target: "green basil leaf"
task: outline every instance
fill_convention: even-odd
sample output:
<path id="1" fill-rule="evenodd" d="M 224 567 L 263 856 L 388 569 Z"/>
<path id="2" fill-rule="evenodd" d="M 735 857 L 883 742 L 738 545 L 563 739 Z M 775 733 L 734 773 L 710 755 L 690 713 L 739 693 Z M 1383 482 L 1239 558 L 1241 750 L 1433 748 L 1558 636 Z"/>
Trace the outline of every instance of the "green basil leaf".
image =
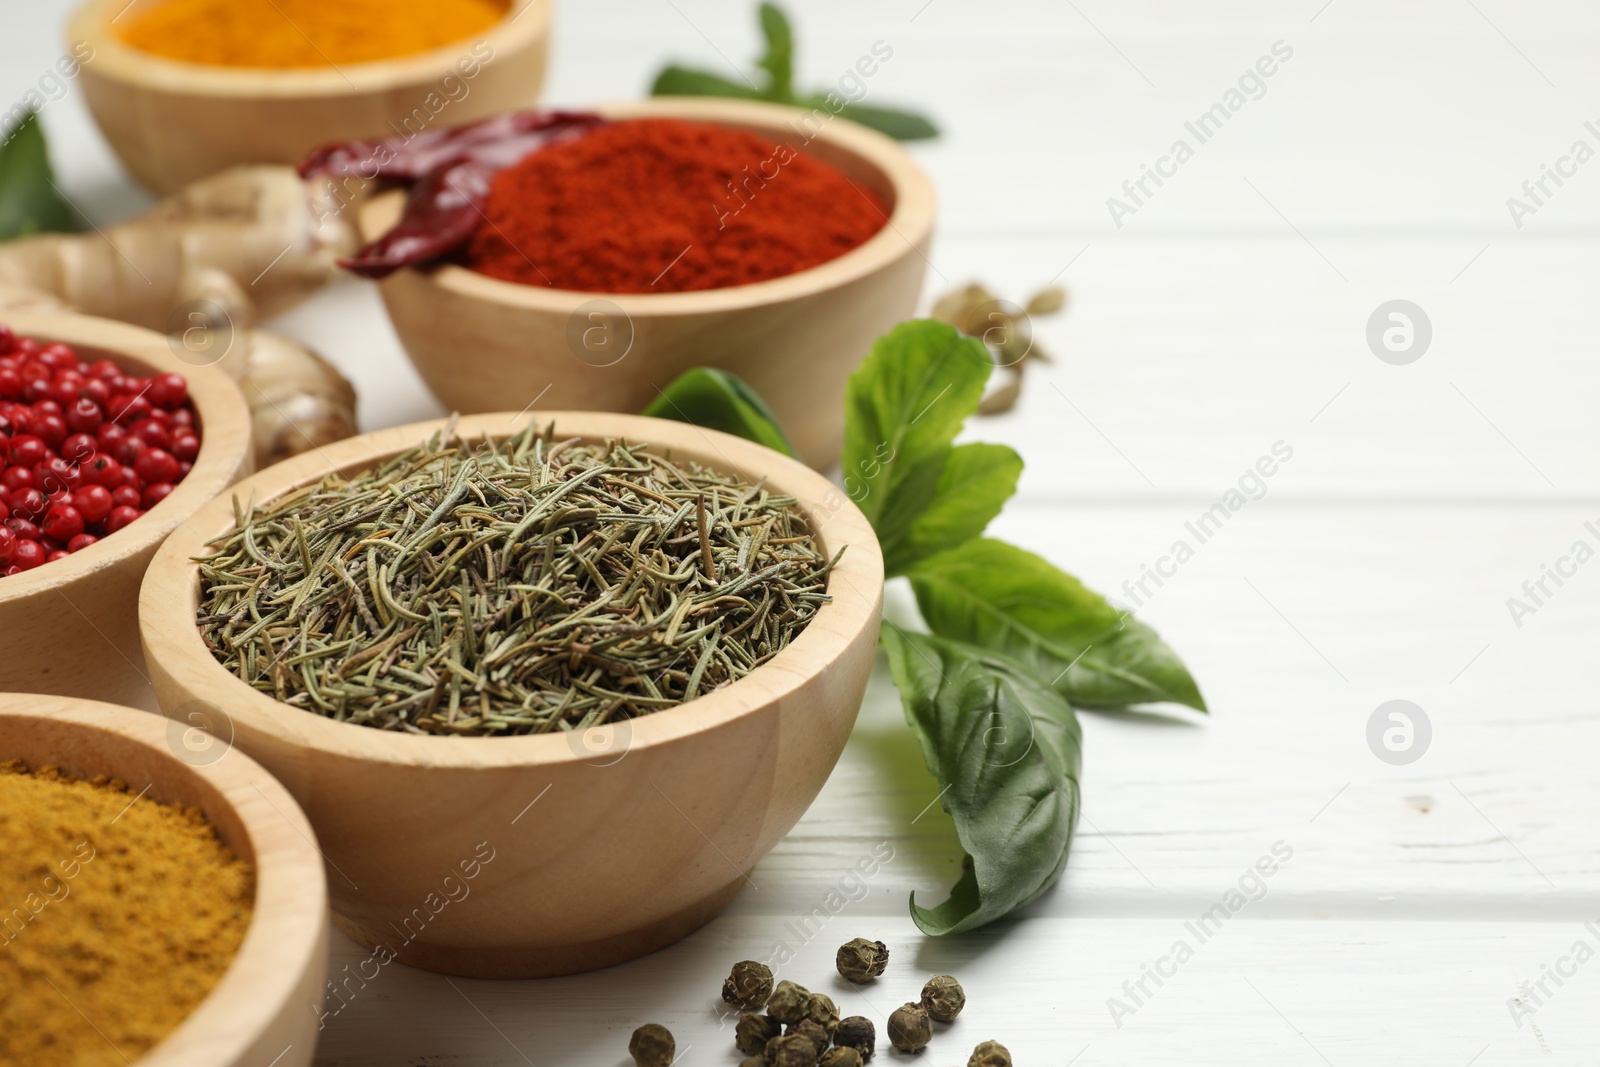
<path id="1" fill-rule="evenodd" d="M 766 98 L 764 94 L 743 83 L 735 82 L 710 72 L 671 65 L 662 70 L 651 87 L 650 94 L 654 96 L 703 96 L 761 100 Z"/>
<path id="2" fill-rule="evenodd" d="M 876 528 L 887 552 L 920 512 L 928 506 L 942 476 L 950 444 L 968 416 L 975 411 L 994 363 L 982 342 L 936 320 L 914 320 L 897 325 L 878 340 L 847 384 L 845 440 L 841 459 L 846 491 Z"/>
<path id="3" fill-rule="evenodd" d="M 852 103 L 847 103 L 836 112 L 839 116 L 876 130 L 898 140 L 907 141 L 936 138 L 940 131 L 930 120 L 916 113 Z M 826 107 L 826 95 L 818 95 L 801 102 L 805 107 Z"/>
<path id="4" fill-rule="evenodd" d="M 1116 709 L 1142 703 L 1169 701 L 1207 711 L 1198 686 L 1175 652 L 1150 627 L 1118 610 L 1102 597 L 1037 555 L 997 540 L 980 539 L 915 564 L 909 575 L 923 618 L 935 633 L 1012 656 L 1077 707 Z"/>
<path id="5" fill-rule="evenodd" d="M 901 140 L 913 140 L 937 137 L 940 132 L 930 120 L 916 113 L 853 103 L 845 100 L 839 92 L 796 94 L 793 84 L 795 43 L 790 21 L 777 4 L 765 2 L 758 7 L 758 18 L 766 49 L 757 66 L 766 73 L 766 89 L 759 89 L 748 83 L 733 81 L 714 73 L 670 65 L 658 75 L 651 89 L 651 95 L 713 96 L 764 100 L 824 110 L 831 115 L 837 114 Z"/>
<path id="6" fill-rule="evenodd" d="M 0 241 L 45 232 L 72 232 L 81 228 L 77 214 L 57 191 L 44 137 L 36 113 L 29 112 L 12 131 L 0 147 Z"/>
<path id="7" fill-rule="evenodd" d="M 712 368 L 700 367 L 686 372 L 670 383 L 641 414 L 668 419 L 723 431 L 761 444 L 792 457 L 797 455 L 776 417 L 761 397 L 741 379 L 728 372 Z"/>
<path id="8" fill-rule="evenodd" d="M 766 51 L 758 65 L 769 73 L 771 79 L 766 95 L 774 101 L 787 102 L 793 99 L 793 38 L 789 21 L 779 7 L 772 3 L 762 3 L 759 8 L 759 22 L 766 44 Z"/>
<path id="9" fill-rule="evenodd" d="M 1019 666 L 975 647 L 923 634 L 907 633 L 888 625 L 881 634 L 908 721 L 921 742 L 925 761 L 941 786 L 940 803 L 952 815 L 965 855 L 963 875 L 945 902 L 933 908 L 921 908 L 912 894 L 911 915 L 919 927 L 929 935 L 951 934 L 979 927 L 1033 901 L 1057 881 L 1065 866 L 1080 807 L 1081 730 L 1070 704 Z"/>
<path id="10" fill-rule="evenodd" d="M 916 505 L 885 512 L 878 531 L 884 544 L 886 577 L 905 574 L 916 562 L 977 538 L 1014 493 L 1023 467 L 1023 459 L 1009 446 L 983 443 L 972 443 L 944 449 L 937 480 L 928 496 L 920 495 L 920 486 L 906 485 L 899 500 Z M 930 462 L 912 478 L 925 477 Z"/>

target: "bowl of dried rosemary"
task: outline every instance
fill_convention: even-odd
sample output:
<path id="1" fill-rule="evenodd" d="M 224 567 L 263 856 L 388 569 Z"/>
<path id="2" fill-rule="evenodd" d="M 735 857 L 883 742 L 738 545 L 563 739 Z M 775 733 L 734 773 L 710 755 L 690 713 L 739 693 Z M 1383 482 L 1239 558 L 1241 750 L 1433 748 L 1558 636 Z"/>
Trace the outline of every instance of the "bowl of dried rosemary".
<path id="1" fill-rule="evenodd" d="M 139 622 L 158 700 L 169 717 L 197 709 L 228 720 L 235 743 L 274 773 L 305 808 L 323 846 L 336 925 L 378 954 L 432 970 L 486 977 L 532 977 L 590 970 L 644 954 L 685 936 L 721 911 L 824 785 L 854 723 L 873 661 L 884 571 L 878 543 L 863 515 L 826 480 L 799 462 L 740 438 L 660 419 L 588 412 L 483 415 L 387 430 L 336 443 L 267 469 L 200 511 L 163 545 L 143 584 Z"/>
<path id="2" fill-rule="evenodd" d="M 113 704 L 56 696 L 0 692 L 0 990 L 0 1062 L 155 1067 L 305 1067 L 312 1062 L 327 971 L 328 929 L 323 869 L 310 826 L 294 801 L 260 765 L 230 748 L 202 716 L 183 723 Z"/>

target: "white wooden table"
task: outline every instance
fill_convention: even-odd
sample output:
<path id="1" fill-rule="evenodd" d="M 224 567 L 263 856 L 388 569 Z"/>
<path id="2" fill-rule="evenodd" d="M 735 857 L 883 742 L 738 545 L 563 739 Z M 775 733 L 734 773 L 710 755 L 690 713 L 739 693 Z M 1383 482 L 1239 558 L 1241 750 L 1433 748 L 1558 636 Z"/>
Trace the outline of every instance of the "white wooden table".
<path id="1" fill-rule="evenodd" d="M 880 1021 L 938 970 L 961 976 L 971 1007 L 922 1061 L 945 1067 L 991 1036 L 1009 1044 L 1020 1065 L 1600 1063 L 1600 963 L 1570 958 L 1576 942 L 1600 951 L 1600 721 L 1593 692 L 1600 563 L 1582 566 L 1517 626 L 1506 604 L 1581 540 L 1600 549 L 1596 422 L 1600 373 L 1594 354 L 1600 162 L 1588 162 L 1516 226 L 1505 201 L 1583 140 L 1598 151 L 1600 17 L 1580 0 L 1551 0 L 1534 11 L 1504 0 L 1315 0 L 1213 4 L 1030 0 L 813 0 L 796 8 L 805 82 L 828 83 L 880 38 L 894 48 L 868 99 L 925 107 L 949 132 L 917 152 L 940 183 L 944 207 L 928 293 L 978 277 L 1016 298 L 1057 276 L 1073 290 L 1070 314 L 1038 323 L 1042 343 L 1063 358 L 1034 375 L 1018 412 L 973 426 L 972 436 L 1013 443 L 1029 461 L 1020 494 L 995 529 L 1115 595 L 1161 557 L 1277 441 L 1294 457 L 1140 608 L 1193 667 L 1213 715 L 1086 715 L 1085 809 L 1071 864 L 1059 888 L 1024 914 L 960 940 L 923 940 L 905 914 L 912 888 L 936 902 L 956 876 L 960 852 L 882 669 L 842 762 L 813 808 L 725 915 L 675 948 L 601 974 L 525 984 L 456 980 L 391 966 L 328 1022 L 317 1061 L 330 1067 L 469 1064 L 624 1064 L 628 1031 L 648 1019 L 668 1024 L 692 1065 L 737 1062 L 712 1006 L 728 963 L 790 945 L 796 960 L 783 972 Z M 757 46 L 747 5 L 703 0 L 564 3 L 548 100 L 573 104 L 640 94 L 664 59 L 748 63 Z M 370 288 L 350 281 L 278 323 L 328 353 L 357 383 L 369 429 L 438 413 L 401 354 Z M 144 201 L 119 172 L 71 89 L 44 113 L 65 190 L 95 220 L 116 219 Z M 66 3 L 49 0 L 7 10 L 0 49 L 5 104 L 34 83 L 57 52 Z M 1365 339 L 1368 316 L 1393 298 L 1415 302 L 1432 322 L 1432 345 L 1411 365 L 1380 362 Z M 1426 754 L 1407 766 L 1380 761 L 1366 741 L 1369 716 L 1390 699 L 1414 701 L 1432 724 Z M 1281 40 L 1293 53 L 1203 145 L 1186 129 Z M 891 975 L 860 992 L 829 976 L 834 947 L 861 934 L 892 945 Z M 807 941 L 796 928 L 865 853 L 886 842 L 895 856 Z M 1117 227 L 1105 203 L 1182 138 L 1195 152 Z M 1191 926 L 1277 845 L 1293 856 L 1202 942 Z M 361 954 L 336 938 L 335 970 Z"/>

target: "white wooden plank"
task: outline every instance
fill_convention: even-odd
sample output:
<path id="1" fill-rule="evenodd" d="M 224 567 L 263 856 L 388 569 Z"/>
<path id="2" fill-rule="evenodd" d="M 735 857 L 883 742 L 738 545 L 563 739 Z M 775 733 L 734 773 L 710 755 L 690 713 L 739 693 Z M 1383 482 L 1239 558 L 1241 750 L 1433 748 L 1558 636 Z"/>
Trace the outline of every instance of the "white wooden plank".
<path id="1" fill-rule="evenodd" d="M 882 1022 L 931 973 L 955 973 L 968 991 L 968 1007 L 952 1026 L 940 1029 L 923 1058 L 935 1063 L 960 1063 L 980 1040 L 999 1039 L 1022 1064 L 1125 1065 L 1154 1063 L 1317 1064 L 1435 1063 L 1455 1067 L 1530 1063 L 1592 1064 L 1600 1028 L 1592 1009 L 1598 963 L 1582 965 L 1517 1024 L 1506 1002 L 1567 955 L 1581 938 L 1593 949 L 1600 939 L 1580 923 L 1262 921 L 1254 910 L 1272 902 L 1272 889 L 1261 903 L 1246 905 L 1204 943 L 1185 924 L 1187 918 L 1027 920 L 981 940 L 927 942 L 904 917 L 879 917 L 864 903 L 839 912 L 805 944 L 775 915 L 725 919 L 655 956 L 594 974 L 544 982 L 489 982 L 442 978 L 391 964 L 363 989 L 356 986 L 322 1034 L 317 1062 L 325 1067 L 392 1067 L 396 1064 L 510 1063 L 624 1065 L 630 1030 L 646 1021 L 660 1021 L 675 1033 L 683 1063 L 736 1063 L 730 1024 L 719 1028 L 717 993 L 728 966 L 737 958 L 768 958 L 781 941 L 795 954 L 779 973 L 835 997 L 843 1012 L 864 1014 L 878 1022 L 882 1063 L 903 1061 L 882 1042 Z M 834 947 L 853 935 L 883 939 L 891 948 L 890 972 L 864 989 L 851 987 L 831 972 Z M 1184 940 L 1194 953 L 1180 967 L 1170 958 L 1162 987 L 1147 978 L 1138 1003 L 1123 988 L 1170 954 Z M 334 973 L 357 963 L 366 952 L 336 937 Z M 1135 1009 L 1114 1019 L 1107 1002 L 1114 997 Z M 1233 883 L 1216 885 L 1219 900 Z"/>
<path id="2" fill-rule="evenodd" d="M 901 0 L 868 8 L 837 1 L 796 6 L 804 84 L 832 83 L 876 39 L 895 47 L 895 57 L 869 83 L 869 101 L 914 106 L 935 114 L 949 133 L 939 143 L 917 148 L 941 180 L 946 223 L 962 232 L 1074 227 L 1114 233 L 1105 201 L 1185 135 L 1183 124 L 1220 100 L 1244 72 L 1279 39 L 1295 52 L 1260 97 L 1242 106 L 1220 135 L 1204 144 L 1188 135 L 1197 156 L 1128 223 L 1129 230 L 1224 224 L 1271 231 L 1281 222 L 1240 179 L 1244 173 L 1302 227 L 1462 225 L 1512 232 L 1504 200 L 1583 135 L 1584 101 L 1595 96 L 1594 32 L 1570 6 L 1527 12 L 1499 4 L 1337 2 L 1313 22 L 1323 3 L 1213 5 L 999 2 L 977 9 L 961 0 Z M 760 48 L 751 19 L 739 9 L 709 0 L 687 0 L 673 5 L 639 4 L 620 25 L 610 4 L 564 8 L 561 31 L 571 40 L 596 41 L 595 48 L 573 47 L 556 65 L 549 95 L 568 103 L 640 92 L 658 67 L 661 53 L 729 74 L 748 67 Z M 1595 224 L 1600 218 L 1600 174 L 1567 185 L 1535 221 L 1540 228 Z"/>
<path id="3" fill-rule="evenodd" d="M 1487 918 L 1515 908 L 1531 917 L 1580 917 L 1600 882 L 1595 833 L 1577 829 L 1564 813 L 1593 810 L 1600 797 L 1590 764 L 1600 741 L 1600 717 L 1585 693 L 1589 636 L 1600 621 L 1600 588 L 1583 571 L 1518 629 L 1504 604 L 1550 555 L 1582 532 L 1586 512 L 1565 507 L 1502 511 L 1481 508 L 1276 506 L 1269 500 L 1239 514 L 1147 601 L 1139 617 L 1157 626 L 1191 665 L 1208 697 L 1210 718 L 1085 714 L 1085 820 L 1064 887 L 1039 906 L 1045 913 L 1109 915 L 1190 910 L 1223 878 L 1279 838 L 1295 848 L 1294 874 L 1278 892 L 1284 915 L 1357 917 L 1442 912 Z M 904 891 L 936 892 L 956 878 L 960 856 L 941 811 L 917 817 L 938 791 L 901 719 L 893 689 L 880 669 L 845 758 L 808 816 L 765 864 L 802 900 L 825 856 L 891 839 L 902 855 L 883 880 Z M 1169 537 L 1189 537 L 1179 508 L 1118 509 L 1101 506 L 1071 514 L 1030 509 L 1001 520 L 995 531 L 1048 556 L 1097 587 L 1113 592 L 1169 548 Z M 1419 704 L 1432 722 L 1432 746 L 1411 766 L 1386 765 L 1367 747 L 1366 723 L 1379 704 L 1399 697 Z M 901 595 L 890 602 L 892 615 L 912 611 Z"/>
<path id="4" fill-rule="evenodd" d="M 1581 434 L 1600 395 L 1600 370 L 1580 355 L 1588 341 L 1588 253 L 1582 243 L 1551 239 L 1495 243 L 1452 285 L 1451 281 L 1484 245 L 1467 240 L 1320 239 L 1318 245 L 1351 281 L 1343 281 L 1295 235 L 1255 239 L 1094 239 L 1084 233 L 1065 240 L 941 240 L 933 263 L 953 284 L 980 277 L 1016 301 L 1060 272 L 1073 297 L 1067 313 L 1035 322 L 1040 347 L 1059 359 L 1032 376 L 1017 414 L 972 424 L 968 436 L 1014 444 L 1029 462 L 1024 492 L 1041 503 L 1107 495 L 1139 501 L 1175 494 L 1209 504 L 1280 439 L 1296 450 L 1270 488 L 1282 498 L 1569 500 L 1591 497 L 1596 487 L 1593 444 Z M 1404 367 L 1381 362 L 1367 343 L 1367 322 L 1379 305 L 1397 297 L 1419 304 L 1432 325 L 1432 344 L 1416 362 Z"/>

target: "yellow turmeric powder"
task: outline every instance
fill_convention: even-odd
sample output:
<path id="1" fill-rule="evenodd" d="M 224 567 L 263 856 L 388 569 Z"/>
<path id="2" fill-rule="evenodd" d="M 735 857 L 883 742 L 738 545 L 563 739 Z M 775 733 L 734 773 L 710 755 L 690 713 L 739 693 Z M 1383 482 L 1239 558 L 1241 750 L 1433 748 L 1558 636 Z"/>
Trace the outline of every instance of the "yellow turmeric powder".
<path id="1" fill-rule="evenodd" d="M 144 52 L 184 62 L 216 66 L 289 69 L 340 66 L 409 56 L 462 41 L 486 31 L 508 15 L 511 0 L 138 0 L 135 9 L 117 17 L 121 25 L 114 28 L 125 43 Z"/>
<path id="2" fill-rule="evenodd" d="M 199 1005 L 225 972 L 243 940 L 253 910 L 254 878 L 252 868 L 232 855 L 200 812 L 141 798 L 119 781 L 73 779 L 48 766 L 31 773 L 20 761 L 0 762 L 0 1065 L 72 1064 L 76 1067 L 123 1067 L 159 1042 Z"/>

